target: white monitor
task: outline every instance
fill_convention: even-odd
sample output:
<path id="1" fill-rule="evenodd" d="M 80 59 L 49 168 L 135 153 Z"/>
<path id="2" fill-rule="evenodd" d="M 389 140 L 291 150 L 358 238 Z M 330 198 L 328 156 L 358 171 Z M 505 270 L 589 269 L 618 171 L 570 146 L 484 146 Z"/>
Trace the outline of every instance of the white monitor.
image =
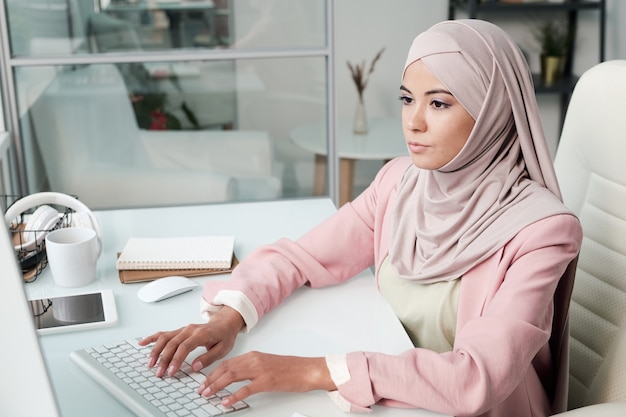
<path id="1" fill-rule="evenodd" d="M 18 266 L 14 248 L 6 225 L 2 222 L 0 233 L 0 281 L 0 328 L 2 332 L 2 343 L 0 343 L 0 357 L 3 361 L 3 369 L 0 373 L 0 415 L 17 417 L 24 416 L 60 416 L 59 411 L 39 343 L 30 307 L 24 291 L 22 274 Z"/>

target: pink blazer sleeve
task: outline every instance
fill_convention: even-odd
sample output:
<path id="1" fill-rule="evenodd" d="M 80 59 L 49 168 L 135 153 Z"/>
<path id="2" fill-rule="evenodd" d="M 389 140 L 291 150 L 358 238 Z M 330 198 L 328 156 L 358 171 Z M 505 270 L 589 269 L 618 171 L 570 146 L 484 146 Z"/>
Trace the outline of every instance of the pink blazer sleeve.
<path id="1" fill-rule="evenodd" d="M 355 206 L 348 203 L 323 222 L 295 241 L 283 239 L 255 250 L 236 267 L 229 281 L 211 281 L 206 283 L 203 296 L 210 304 L 220 290 L 232 290 L 242 292 L 256 308 L 259 319 L 278 304 L 296 289 L 304 285 L 319 287 L 335 284 L 348 280 L 373 264 L 380 239 L 377 224 L 377 217 L 382 210 L 378 203 L 377 191 L 389 188 L 388 183 L 396 185 L 398 177 L 398 164 L 390 163 L 382 169 L 373 183 L 359 198 L 361 203 Z M 408 162 L 406 161 L 399 167 L 402 171 Z"/>
<path id="2" fill-rule="evenodd" d="M 346 355 L 351 379 L 339 387 L 339 394 L 351 404 L 353 411 L 364 411 L 373 404 L 379 403 L 404 407 L 424 408 L 452 415 L 478 415 L 500 404 L 506 404 L 505 408 L 518 410 L 520 415 L 544 415 L 549 407 L 547 399 L 540 404 L 529 404 L 528 398 L 543 398 L 540 391 L 530 394 L 525 391 L 542 390 L 540 378 L 543 373 L 549 373 L 550 364 L 548 343 L 553 313 L 553 295 L 557 284 L 569 263 L 578 253 L 582 236 L 580 225 L 575 216 L 559 215 L 538 222 L 524 229 L 508 244 L 492 257 L 476 267 L 462 278 L 455 345 L 453 351 L 441 354 L 417 348 L 396 356 L 365 352 L 354 352 Z M 499 414 L 495 412 L 489 415 L 511 415 L 506 412 Z"/>
<path id="3" fill-rule="evenodd" d="M 203 295 L 204 299 L 210 303 L 221 289 L 240 291 L 253 303 L 256 308 L 259 319 L 278 304 L 296 289 L 304 285 L 319 287 L 342 282 L 349 279 L 372 265 L 378 258 L 376 254 L 380 253 L 381 231 L 380 225 L 386 211 L 386 204 L 390 190 L 394 190 L 401 174 L 411 162 L 409 158 L 399 158 L 386 164 L 380 171 L 370 186 L 357 199 L 359 203 L 343 205 L 336 213 L 294 242 L 286 239 L 258 248 L 238 265 L 229 281 L 213 281 L 206 284 Z"/>

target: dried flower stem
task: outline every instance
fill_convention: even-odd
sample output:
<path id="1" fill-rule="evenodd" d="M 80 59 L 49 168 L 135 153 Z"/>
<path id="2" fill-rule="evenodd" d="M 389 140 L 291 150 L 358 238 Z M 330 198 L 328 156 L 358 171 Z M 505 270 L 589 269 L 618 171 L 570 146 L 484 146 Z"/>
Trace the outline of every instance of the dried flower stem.
<path id="1" fill-rule="evenodd" d="M 375 56 L 372 61 L 370 65 L 369 69 L 366 73 L 366 62 L 364 61 L 360 64 L 353 65 L 348 60 L 347 64 L 351 74 L 353 80 L 356 86 L 359 97 L 361 99 L 364 91 L 369 81 L 369 77 L 372 73 L 374 71 L 375 65 L 380 58 L 385 49 L 386 48 L 382 48 Z"/>

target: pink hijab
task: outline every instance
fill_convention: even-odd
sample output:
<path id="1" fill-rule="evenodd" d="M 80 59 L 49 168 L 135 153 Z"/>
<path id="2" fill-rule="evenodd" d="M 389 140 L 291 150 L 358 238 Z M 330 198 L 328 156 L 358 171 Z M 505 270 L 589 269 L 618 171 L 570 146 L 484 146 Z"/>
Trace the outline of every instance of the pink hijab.
<path id="1" fill-rule="evenodd" d="M 412 165 L 405 173 L 398 187 L 397 203 L 392 214 L 393 230 L 389 252 L 391 264 L 401 277 L 427 283 L 456 279 L 497 251 L 527 225 L 552 215 L 569 212 L 561 201 L 559 188 L 539 116 L 531 75 L 526 61 L 517 46 L 503 30 L 488 22 L 473 19 L 441 22 L 419 35 L 410 48 L 405 67 L 420 59 L 448 89 L 476 121 L 467 143 L 453 160 L 438 170 L 423 170 Z"/>

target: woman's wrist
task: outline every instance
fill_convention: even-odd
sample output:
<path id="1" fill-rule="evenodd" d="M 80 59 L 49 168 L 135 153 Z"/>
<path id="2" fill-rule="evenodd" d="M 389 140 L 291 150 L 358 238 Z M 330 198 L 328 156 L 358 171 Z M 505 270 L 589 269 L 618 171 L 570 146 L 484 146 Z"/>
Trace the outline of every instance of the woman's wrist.
<path id="1" fill-rule="evenodd" d="M 236 310 L 232 308 L 227 306 L 223 306 L 219 311 L 212 316 L 211 320 L 217 320 L 224 321 L 229 327 L 234 329 L 238 332 L 242 330 L 246 325 L 244 320 L 241 314 Z"/>
<path id="2" fill-rule="evenodd" d="M 333 391 L 338 389 L 332 379 L 324 357 L 320 357 L 318 358 L 306 358 L 307 363 L 306 367 L 307 369 L 306 373 L 308 381 L 307 384 L 313 390 L 320 390 Z"/>

